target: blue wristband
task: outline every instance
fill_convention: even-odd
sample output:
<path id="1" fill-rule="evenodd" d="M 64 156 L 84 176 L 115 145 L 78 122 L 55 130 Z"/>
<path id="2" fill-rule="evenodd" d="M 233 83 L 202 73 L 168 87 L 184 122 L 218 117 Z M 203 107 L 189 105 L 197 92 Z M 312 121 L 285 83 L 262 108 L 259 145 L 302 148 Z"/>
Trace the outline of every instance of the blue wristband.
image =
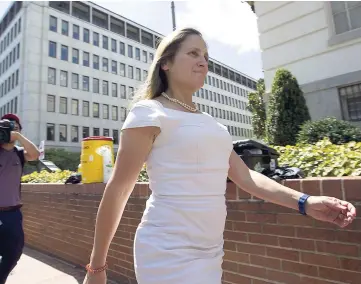
<path id="1" fill-rule="evenodd" d="M 305 204 L 307 200 L 310 196 L 306 194 L 304 194 L 304 195 L 300 197 L 299 202 L 298 200 L 299 211 L 302 215 L 306 215 L 305 206 Z"/>

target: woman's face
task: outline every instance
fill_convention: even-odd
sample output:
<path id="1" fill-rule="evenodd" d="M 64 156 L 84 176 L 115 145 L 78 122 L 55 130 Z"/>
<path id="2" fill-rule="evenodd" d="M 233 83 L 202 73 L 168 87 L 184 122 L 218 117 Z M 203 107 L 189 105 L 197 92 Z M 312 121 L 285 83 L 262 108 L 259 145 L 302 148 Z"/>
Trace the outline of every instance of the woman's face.
<path id="1" fill-rule="evenodd" d="M 208 52 L 207 47 L 204 41 L 200 36 L 196 35 L 190 35 L 183 41 L 178 50 L 172 62 L 169 62 L 162 66 L 163 70 L 167 71 L 168 79 L 170 85 L 179 85 L 188 90 L 194 92 L 200 89 L 204 85 L 205 77 L 207 76 L 208 68 Z"/>

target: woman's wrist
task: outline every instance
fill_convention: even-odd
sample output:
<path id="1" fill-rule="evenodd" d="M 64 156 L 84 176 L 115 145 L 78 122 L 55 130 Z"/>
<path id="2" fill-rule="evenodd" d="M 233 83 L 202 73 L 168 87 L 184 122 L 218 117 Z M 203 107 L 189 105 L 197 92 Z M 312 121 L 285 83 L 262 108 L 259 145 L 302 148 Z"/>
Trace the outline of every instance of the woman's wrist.
<path id="1" fill-rule="evenodd" d="M 104 265 L 100 266 L 94 266 L 90 263 L 86 265 L 86 270 L 91 274 L 95 274 L 103 272 L 108 268 L 108 264 L 106 262 Z"/>

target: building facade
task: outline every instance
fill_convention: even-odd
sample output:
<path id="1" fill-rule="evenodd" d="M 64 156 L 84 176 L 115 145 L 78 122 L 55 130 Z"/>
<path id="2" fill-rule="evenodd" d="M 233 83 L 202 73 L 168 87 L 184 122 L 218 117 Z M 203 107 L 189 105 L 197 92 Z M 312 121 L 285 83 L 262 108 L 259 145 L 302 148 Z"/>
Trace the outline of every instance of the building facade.
<path id="1" fill-rule="evenodd" d="M 255 1 L 255 10 L 258 17 L 258 27 L 260 35 L 260 41 L 265 78 L 266 90 L 269 94 L 276 69 L 285 68 L 292 72 L 297 79 L 304 93 L 312 119 L 318 119 L 330 116 L 350 121 L 361 127 L 361 2 L 324 1 L 302 2 L 279 1 L 275 2 Z"/>
<path id="2" fill-rule="evenodd" d="M 25 135 L 35 143 L 39 144 L 44 139 L 46 147 L 59 147 L 74 151 L 80 151 L 81 141 L 84 137 L 104 135 L 113 137 L 117 146 L 119 131 L 127 115 L 129 103 L 134 93 L 144 81 L 149 67 L 153 59 L 156 47 L 162 35 L 90 2 L 70 1 L 54 1 L 26 2 L 18 1 L 12 3 L 0 24 L 0 115 L 9 112 L 18 114 L 21 118 Z M 227 127 L 235 140 L 252 137 L 251 113 L 246 110 L 247 96 L 256 86 L 255 80 L 211 58 L 209 65 L 209 72 L 204 87 L 193 95 L 199 109 L 212 115 Z"/>

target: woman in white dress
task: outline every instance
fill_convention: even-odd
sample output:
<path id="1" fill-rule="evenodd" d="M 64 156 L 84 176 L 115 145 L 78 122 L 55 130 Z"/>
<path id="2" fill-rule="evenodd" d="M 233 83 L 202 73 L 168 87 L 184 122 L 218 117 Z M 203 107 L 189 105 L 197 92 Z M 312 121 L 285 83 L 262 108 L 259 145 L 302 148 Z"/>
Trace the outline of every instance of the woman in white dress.
<path id="1" fill-rule="evenodd" d="M 142 166 L 146 161 L 152 195 L 147 202 L 145 211 L 136 233 L 134 244 L 134 263 L 138 284 L 221 284 L 223 248 L 223 234 L 226 216 L 225 193 L 227 176 L 238 186 L 253 195 L 267 201 L 297 210 L 319 220 L 331 222 L 343 227 L 347 226 L 356 216 L 355 207 L 348 202 L 329 197 L 309 196 L 283 186 L 248 168 L 233 150 L 232 139 L 226 128 L 209 115 L 198 111 L 192 101 L 192 95 L 203 86 L 208 70 L 208 54 L 207 47 L 200 33 L 193 29 L 183 29 L 174 32 L 162 40 L 157 50 L 144 87 L 139 93 L 122 128 L 118 153 L 113 174 L 105 189 L 96 220 L 94 247 L 90 259 L 84 284 L 106 284 L 106 258 L 108 249 Z"/>

